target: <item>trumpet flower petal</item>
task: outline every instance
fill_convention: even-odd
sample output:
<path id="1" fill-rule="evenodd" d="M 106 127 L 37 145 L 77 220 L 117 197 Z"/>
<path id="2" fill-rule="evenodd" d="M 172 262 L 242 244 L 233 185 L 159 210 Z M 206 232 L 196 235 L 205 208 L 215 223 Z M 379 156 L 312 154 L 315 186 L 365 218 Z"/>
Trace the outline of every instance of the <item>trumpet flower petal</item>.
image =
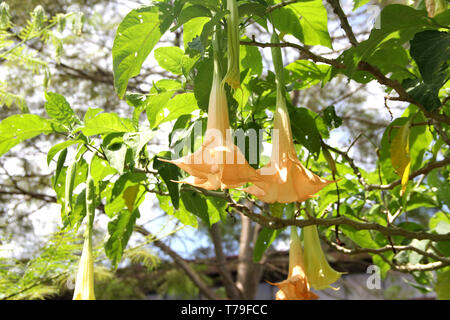
<path id="1" fill-rule="evenodd" d="M 335 182 L 323 179 L 313 173 L 302 165 L 297 156 L 294 146 L 290 122 L 282 87 L 279 82 L 277 85 L 277 100 L 274 118 L 274 133 L 272 137 L 273 144 L 273 148 L 270 162 L 264 167 L 257 171 L 260 176 L 260 181 L 252 181 L 253 185 L 243 190 L 258 197 L 262 201 L 270 203 L 277 202 L 283 203 L 298 202 L 304 201 L 315 196 L 313 195 L 330 183 Z"/>
<path id="2" fill-rule="evenodd" d="M 276 286 L 280 289 L 276 294 L 276 300 L 309 300 L 318 299 L 317 295 L 310 291 L 310 287 L 308 281 L 304 268 L 303 261 L 303 254 L 300 240 L 295 227 L 291 227 L 291 237 L 289 257 L 289 271 L 288 278 L 282 282 L 274 283 L 269 283 Z"/>
<path id="3" fill-rule="evenodd" d="M 230 127 L 228 113 L 228 107 L 224 84 L 220 78 L 217 61 L 215 61 L 213 82 L 210 96 L 208 114 L 207 128 L 202 146 L 195 152 L 182 158 L 175 160 L 159 159 L 176 165 L 192 176 L 178 182 L 184 183 L 210 190 L 233 188 L 239 187 L 250 181 L 260 181 L 255 169 L 249 165 L 239 148 L 233 143 L 230 132 Z"/>
<path id="4" fill-rule="evenodd" d="M 76 280 L 74 293 L 73 300 L 95 300 L 94 287 L 94 265 L 92 253 L 92 246 L 91 237 L 87 236 L 85 239 L 81 258 L 79 264 Z"/>
<path id="5" fill-rule="evenodd" d="M 304 242 L 305 264 L 305 269 L 310 283 L 313 288 L 317 290 L 323 290 L 331 287 L 330 285 L 335 282 L 341 277 L 342 273 L 338 272 L 331 268 L 327 261 L 321 246 L 318 234 L 317 227 L 314 225 L 304 227 Z"/>

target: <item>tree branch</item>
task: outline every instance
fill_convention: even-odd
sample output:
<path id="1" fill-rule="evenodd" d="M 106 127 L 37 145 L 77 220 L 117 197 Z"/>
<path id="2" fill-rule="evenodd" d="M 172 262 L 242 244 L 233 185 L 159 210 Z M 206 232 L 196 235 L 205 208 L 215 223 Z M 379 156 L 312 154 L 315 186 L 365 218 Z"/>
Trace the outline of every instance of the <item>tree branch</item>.
<path id="1" fill-rule="evenodd" d="M 343 11 L 341 6 L 340 5 L 339 0 L 327 0 L 327 1 L 331 6 L 333 8 L 333 12 L 337 15 L 340 21 L 341 26 L 350 42 L 355 48 L 358 44 L 358 42 L 348 21 L 347 17 Z"/>
<path id="2" fill-rule="evenodd" d="M 211 226 L 210 233 L 213 243 L 217 261 L 216 265 L 221 276 L 223 285 L 224 285 L 228 297 L 232 299 L 237 300 L 243 299 L 242 292 L 238 288 L 235 283 L 232 277 L 230 272 L 227 267 L 227 262 L 225 256 L 223 252 L 222 242 L 222 238 L 219 226 L 217 222 Z"/>
<path id="3" fill-rule="evenodd" d="M 307 220 L 282 219 L 271 216 L 263 216 L 255 213 L 244 205 L 236 203 L 230 198 L 229 206 L 265 227 L 273 229 L 281 229 L 290 226 L 296 226 L 301 228 L 312 225 L 320 225 L 328 227 L 338 225 L 347 225 L 357 230 L 374 230 L 382 233 L 387 236 L 401 236 L 410 239 L 441 241 L 450 241 L 450 233 L 444 234 L 438 234 L 423 232 L 422 231 L 418 232 L 409 231 L 392 225 L 388 227 L 376 223 L 368 222 L 359 222 L 344 216 L 333 218 L 324 218 L 324 219 L 312 217 Z"/>

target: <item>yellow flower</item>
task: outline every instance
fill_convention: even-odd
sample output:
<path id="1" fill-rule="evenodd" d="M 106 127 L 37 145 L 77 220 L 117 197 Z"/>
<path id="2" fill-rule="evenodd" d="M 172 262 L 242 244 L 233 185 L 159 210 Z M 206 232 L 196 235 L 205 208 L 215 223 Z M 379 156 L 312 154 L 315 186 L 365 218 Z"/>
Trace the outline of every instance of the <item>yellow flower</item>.
<path id="1" fill-rule="evenodd" d="M 254 169 L 249 165 L 244 156 L 237 146 L 233 142 L 231 136 L 228 112 L 228 107 L 224 84 L 221 80 L 219 70 L 218 63 L 215 58 L 214 65 L 214 73 L 212 87 L 210 95 L 208 114 L 207 128 L 202 146 L 195 152 L 182 158 L 175 160 L 159 159 L 174 164 L 190 174 L 189 177 L 179 182 L 188 184 L 210 190 L 234 188 L 239 187 L 250 181 L 259 180 L 258 175 Z"/>
<path id="2" fill-rule="evenodd" d="M 295 227 L 291 227 L 291 238 L 289 256 L 289 271 L 288 278 L 282 282 L 274 283 L 269 283 L 276 286 L 280 289 L 276 295 L 276 300 L 307 300 L 318 299 L 317 295 L 311 292 L 307 277 L 304 270 L 303 257 L 301 243 L 297 233 L 297 229 Z"/>
<path id="3" fill-rule="evenodd" d="M 240 58 L 240 45 L 239 22 L 239 15 L 236 0 L 227 0 L 227 9 L 230 13 L 227 19 L 227 35 L 228 39 L 227 42 L 228 64 L 228 70 L 225 76 L 223 81 L 227 83 L 234 89 L 239 88 L 240 86 L 240 72 L 239 68 Z"/>
<path id="4" fill-rule="evenodd" d="M 82 254 L 80 261 L 76 280 L 74 293 L 73 300 L 95 300 L 94 289 L 94 265 L 92 253 L 92 242 L 90 233 L 89 232 L 85 239 Z"/>
<path id="5" fill-rule="evenodd" d="M 302 165 L 297 156 L 294 145 L 293 140 L 289 116 L 286 106 L 284 91 L 279 82 L 277 84 L 277 97 L 276 108 L 274 116 L 274 128 L 272 138 L 272 146 L 273 148 L 270 163 L 257 171 L 260 176 L 260 181 L 251 181 L 255 184 L 243 190 L 258 197 L 261 200 L 268 203 L 278 202 L 282 203 L 301 202 L 313 197 L 319 191 L 327 185 L 333 182 L 321 178 L 313 173 Z"/>
<path id="6" fill-rule="evenodd" d="M 329 288 L 333 288 L 330 285 L 335 282 L 341 277 L 342 273 L 338 272 L 331 268 L 327 261 L 321 246 L 318 234 L 317 227 L 314 225 L 304 227 L 304 239 L 305 269 L 310 283 L 313 288 L 317 290 L 321 290 Z"/>

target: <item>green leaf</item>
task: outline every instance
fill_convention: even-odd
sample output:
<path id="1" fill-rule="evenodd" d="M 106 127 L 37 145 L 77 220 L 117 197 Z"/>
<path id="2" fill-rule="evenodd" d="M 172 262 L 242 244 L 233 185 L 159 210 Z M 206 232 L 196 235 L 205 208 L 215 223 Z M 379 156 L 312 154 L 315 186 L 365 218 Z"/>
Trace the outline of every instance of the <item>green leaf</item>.
<path id="1" fill-rule="evenodd" d="M 80 123 L 70 105 L 65 98 L 65 97 L 59 94 L 50 92 L 45 92 L 46 103 L 45 104 L 45 109 L 48 115 L 53 119 L 65 125 L 71 125 L 75 122 Z"/>
<path id="2" fill-rule="evenodd" d="M 119 177 L 119 179 L 115 182 L 111 192 L 111 196 L 107 198 L 107 202 L 105 206 L 105 212 L 109 217 L 113 217 L 115 215 L 127 206 L 124 196 L 123 196 L 126 189 L 133 186 L 139 186 L 139 192 L 136 198 L 138 199 L 133 208 L 137 208 L 144 199 L 143 194 L 145 194 L 145 188 L 139 184 L 147 179 L 146 175 L 143 173 L 125 173 Z"/>
<path id="3" fill-rule="evenodd" d="M 22 114 L 18 115 L 14 115 L 7 118 L 0 122 L 0 157 L 7 152 L 13 147 L 25 140 L 32 138 L 40 134 L 48 134 L 54 131 L 50 121 L 37 115 L 29 114 Z"/>
<path id="4" fill-rule="evenodd" d="M 300 19 L 300 23 L 303 33 L 299 39 L 304 45 L 322 45 L 329 48 L 332 48 L 331 39 L 328 32 L 327 19 L 327 12 L 321 0 L 314 0 L 310 1 L 303 1 L 291 4 L 287 7 L 294 11 Z M 275 2 L 281 2 L 280 0 Z"/>
<path id="5" fill-rule="evenodd" d="M 105 252 L 108 257 L 111 261 L 114 267 L 116 268 L 122 257 L 124 251 L 127 245 L 133 231 L 133 228 L 136 222 L 136 220 L 140 215 L 138 208 L 132 212 L 125 210 L 121 211 L 115 218 L 108 223 L 108 230 L 109 236 L 104 246 Z"/>
<path id="6" fill-rule="evenodd" d="M 298 60 L 288 65 L 284 68 L 291 73 L 290 75 L 291 81 L 296 81 L 295 88 L 299 90 L 308 88 L 317 84 L 325 79 L 328 75 L 330 71 L 331 66 L 321 64 L 317 64 L 313 62 L 305 60 Z"/>
<path id="7" fill-rule="evenodd" d="M 173 31 L 180 27 L 180 26 L 193 19 L 199 17 L 211 17 L 212 15 L 210 10 L 204 6 L 202 5 L 193 5 L 183 8 L 183 9 L 177 19 L 177 25 L 170 30 Z"/>
<path id="8" fill-rule="evenodd" d="M 333 106 L 328 106 L 328 107 L 324 109 L 322 113 L 323 115 L 322 117 L 327 126 L 331 129 L 340 127 L 342 124 L 342 118 L 341 118 L 336 114 L 335 107 Z"/>
<path id="9" fill-rule="evenodd" d="M 121 118 L 115 113 L 100 113 L 94 117 L 87 120 L 84 127 L 82 131 L 84 135 L 89 136 L 110 133 L 118 133 L 131 132 L 135 130 L 130 120 Z"/>
<path id="10" fill-rule="evenodd" d="M 435 192 L 440 202 L 444 204 L 449 207 L 450 207 L 450 186 L 448 182 L 449 181 L 444 178 L 446 177 L 439 173 L 441 172 L 439 168 L 435 168 L 437 169 L 434 169 L 429 173 L 427 177 L 427 181 L 431 187 L 437 188 Z"/>
<path id="11" fill-rule="evenodd" d="M 197 73 L 193 80 L 194 80 L 194 94 L 198 104 L 198 106 L 201 110 L 206 111 L 208 110 L 210 91 L 211 91 L 213 74 L 213 58 L 206 58 L 208 59 L 203 59 L 197 62 L 196 69 L 197 69 Z"/>
<path id="12" fill-rule="evenodd" d="M 59 156 L 57 161 L 57 165 L 55 171 L 54 180 L 55 182 L 58 181 L 58 178 L 64 165 L 66 158 L 68 152 L 67 149 L 63 149 Z M 53 187 L 55 187 L 54 184 Z"/>
<path id="13" fill-rule="evenodd" d="M 129 79 L 139 74 L 142 64 L 163 35 L 168 29 L 173 20 L 173 15 L 161 12 L 158 6 L 148 6 L 133 10 L 124 18 L 118 27 L 112 50 L 113 62 L 114 84 L 116 91 L 120 98 L 124 96 L 128 83 Z"/>
<path id="14" fill-rule="evenodd" d="M 98 157 L 94 157 L 91 162 L 90 167 L 91 165 L 91 169 L 90 173 L 95 182 L 97 183 L 102 180 L 108 176 L 112 175 L 117 173 L 117 170 L 111 167 L 108 162 Z"/>
<path id="15" fill-rule="evenodd" d="M 256 75 L 260 76 L 263 70 L 262 59 L 261 53 L 257 47 L 249 46 L 240 46 L 240 66 L 241 70 L 250 69 L 250 75 Z"/>
<path id="16" fill-rule="evenodd" d="M 166 185 L 173 205 L 175 209 L 179 209 L 180 188 L 180 184 L 175 182 L 179 180 L 181 176 L 179 168 L 177 166 L 170 163 L 161 161 L 155 157 L 153 161 L 153 169 L 156 169 Z M 171 154 L 166 153 L 158 155 L 161 157 L 166 157 Z"/>
<path id="17" fill-rule="evenodd" d="M 207 226 L 211 226 L 210 220 L 209 218 L 208 207 L 206 199 L 202 195 L 195 191 L 187 190 L 181 191 L 181 198 L 183 202 L 185 209 L 200 218 Z"/>
<path id="18" fill-rule="evenodd" d="M 134 163 L 138 163 L 141 151 L 147 146 L 148 142 L 152 140 L 156 134 L 156 131 L 146 130 L 142 131 L 123 134 L 123 141 L 131 150 L 133 155 Z"/>
<path id="19" fill-rule="evenodd" d="M 303 36 L 302 27 L 300 23 L 299 16 L 298 14 L 294 12 L 291 8 L 286 7 L 280 8 L 271 12 L 272 22 L 275 28 L 282 33 L 286 34 L 290 34 L 292 35 L 301 41 L 303 40 Z"/>
<path id="20" fill-rule="evenodd" d="M 111 167 L 117 170 L 121 174 L 123 174 L 125 168 L 125 164 L 127 159 L 128 149 L 127 145 L 124 142 L 122 133 L 112 133 L 105 136 L 102 143 L 104 153 Z"/>
<path id="21" fill-rule="evenodd" d="M 276 238 L 284 229 L 277 229 L 277 230 L 266 228 L 264 227 L 260 232 L 258 235 L 253 252 L 253 262 L 258 263 L 261 259 L 264 253 L 270 246 Z"/>
<path id="22" fill-rule="evenodd" d="M 439 92 L 440 88 L 444 85 L 446 81 L 445 75 L 442 71 L 434 77 L 434 82 L 430 83 L 426 83 L 422 82 L 419 78 L 413 79 L 407 79 L 402 82 L 402 86 L 405 90 L 410 96 L 421 104 L 429 111 L 431 111 L 440 107 L 441 103 L 439 99 Z"/>
<path id="23" fill-rule="evenodd" d="M 170 97 L 174 94 L 171 92 L 164 92 L 152 98 L 151 97 L 150 102 L 147 106 L 147 115 L 150 122 L 152 128 L 156 127 L 162 123 L 174 120 L 178 118 L 182 115 L 189 114 L 198 108 L 194 93 L 184 93 L 175 95 L 171 100 Z"/>
<path id="24" fill-rule="evenodd" d="M 198 17 L 192 19 L 184 24 L 183 31 L 183 39 L 184 47 L 186 50 L 189 46 L 188 45 L 190 42 L 191 44 L 194 39 L 198 37 L 198 41 L 200 36 L 202 32 L 204 26 L 209 20 L 210 22 L 210 18 L 206 17 Z M 203 49 L 199 49 L 201 50 L 197 50 L 198 52 L 203 53 Z"/>
<path id="25" fill-rule="evenodd" d="M 379 247 L 378 245 L 373 239 L 371 235 L 369 230 L 357 230 L 349 226 L 345 225 L 341 225 L 340 230 L 357 245 L 363 248 L 367 248 L 374 249 Z"/>
<path id="26" fill-rule="evenodd" d="M 443 68 L 442 68 L 450 58 L 450 50 L 447 49 L 450 47 L 450 34 L 446 32 L 441 32 L 434 30 L 427 30 L 416 34 L 410 42 L 410 52 L 411 56 L 416 62 L 425 83 L 432 83 L 437 73 L 441 72 Z"/>
<path id="27" fill-rule="evenodd" d="M 91 108 L 90 106 L 86 112 L 84 118 L 84 122 L 86 122 L 93 118 L 100 113 L 104 111 L 102 108 Z"/>
<path id="28" fill-rule="evenodd" d="M 384 42 L 396 38 L 400 45 L 410 40 L 416 32 L 426 29 L 436 29 L 440 27 L 427 17 L 426 11 L 422 10 L 416 10 L 408 6 L 393 4 L 385 7 L 380 14 L 380 23 L 379 27 L 372 29 L 370 36 L 366 41 L 359 43 L 357 47 L 347 50 L 344 55 L 344 62 L 349 73 L 352 74 L 360 61 L 368 59 Z"/>
<path id="29" fill-rule="evenodd" d="M 55 145 L 51 147 L 47 154 L 47 164 L 49 165 L 51 161 L 57 153 L 63 150 L 66 150 L 69 146 L 83 142 L 80 140 L 69 140 L 62 142 Z"/>
<path id="30" fill-rule="evenodd" d="M 291 117 L 292 132 L 295 139 L 299 142 L 313 154 L 317 158 L 319 155 L 321 147 L 321 137 L 319 132 L 315 123 L 314 113 L 306 108 L 297 108 Z"/>
<path id="31" fill-rule="evenodd" d="M 174 74 L 179 75 L 183 74 L 183 59 L 190 59 L 194 61 L 196 60 L 188 57 L 184 57 L 184 51 L 178 47 L 160 47 L 155 50 L 154 55 L 156 60 L 161 67 L 166 70 Z"/>

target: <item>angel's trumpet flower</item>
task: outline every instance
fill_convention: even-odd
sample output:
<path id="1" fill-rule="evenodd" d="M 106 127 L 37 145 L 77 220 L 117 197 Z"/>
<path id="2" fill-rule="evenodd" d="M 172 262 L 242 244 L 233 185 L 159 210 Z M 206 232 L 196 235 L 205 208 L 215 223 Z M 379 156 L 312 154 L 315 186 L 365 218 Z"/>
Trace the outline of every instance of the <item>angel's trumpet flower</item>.
<path id="1" fill-rule="evenodd" d="M 92 251 L 92 243 L 91 236 L 87 236 L 85 239 L 82 253 L 81 258 L 79 264 L 76 280 L 74 293 L 73 300 L 95 300 L 94 289 L 94 265 Z"/>
<path id="2" fill-rule="evenodd" d="M 227 19 L 227 43 L 228 65 L 228 69 L 223 81 L 227 83 L 234 89 L 239 88 L 240 86 L 240 72 L 239 68 L 240 58 L 240 46 L 239 23 L 239 15 L 236 0 L 227 0 L 227 9 L 230 13 Z"/>
<path id="3" fill-rule="evenodd" d="M 95 211 L 95 184 L 92 176 L 88 176 L 86 183 L 86 208 L 88 220 L 87 227 L 85 233 L 85 237 L 83 249 L 78 269 L 74 291 L 73 300 L 95 300 L 94 287 L 94 261 L 92 251 L 92 234 Z"/>
<path id="4" fill-rule="evenodd" d="M 269 283 L 276 286 L 280 289 L 276 295 L 276 300 L 309 300 L 316 299 L 319 297 L 310 291 L 310 287 L 308 281 L 307 276 L 304 269 L 302 248 L 301 246 L 301 242 L 298 236 L 296 227 L 291 227 L 291 235 L 289 257 L 289 271 L 288 278 L 282 282 L 274 283 Z"/>
<path id="5" fill-rule="evenodd" d="M 179 182 L 188 184 L 210 190 L 234 188 L 239 187 L 250 181 L 259 180 L 258 175 L 254 169 L 247 163 L 245 157 L 232 140 L 229 121 L 227 100 L 223 82 L 221 80 L 217 59 L 214 60 L 214 73 L 212 87 L 210 95 L 208 114 L 207 128 L 202 146 L 194 153 L 176 160 L 172 160 L 160 159 L 160 160 L 172 163 L 189 173 L 189 177 Z"/>
<path id="6" fill-rule="evenodd" d="M 327 185 L 333 182 L 321 178 L 313 173 L 302 165 L 297 156 L 294 145 L 289 116 L 281 84 L 277 82 L 277 91 L 276 108 L 274 116 L 274 121 L 272 141 L 272 153 L 270 162 L 264 167 L 257 171 L 261 178 L 261 181 L 251 181 L 255 184 L 243 190 L 256 196 L 261 200 L 268 203 L 278 202 L 282 203 L 301 202 L 313 197 L 319 191 Z"/>
<path id="7" fill-rule="evenodd" d="M 305 268 L 311 287 L 317 290 L 321 290 L 329 288 L 333 288 L 330 285 L 335 282 L 341 277 L 342 273 L 338 272 L 331 268 L 327 261 L 321 246 L 318 234 L 317 227 L 314 225 L 304 227 L 304 254 Z"/>

